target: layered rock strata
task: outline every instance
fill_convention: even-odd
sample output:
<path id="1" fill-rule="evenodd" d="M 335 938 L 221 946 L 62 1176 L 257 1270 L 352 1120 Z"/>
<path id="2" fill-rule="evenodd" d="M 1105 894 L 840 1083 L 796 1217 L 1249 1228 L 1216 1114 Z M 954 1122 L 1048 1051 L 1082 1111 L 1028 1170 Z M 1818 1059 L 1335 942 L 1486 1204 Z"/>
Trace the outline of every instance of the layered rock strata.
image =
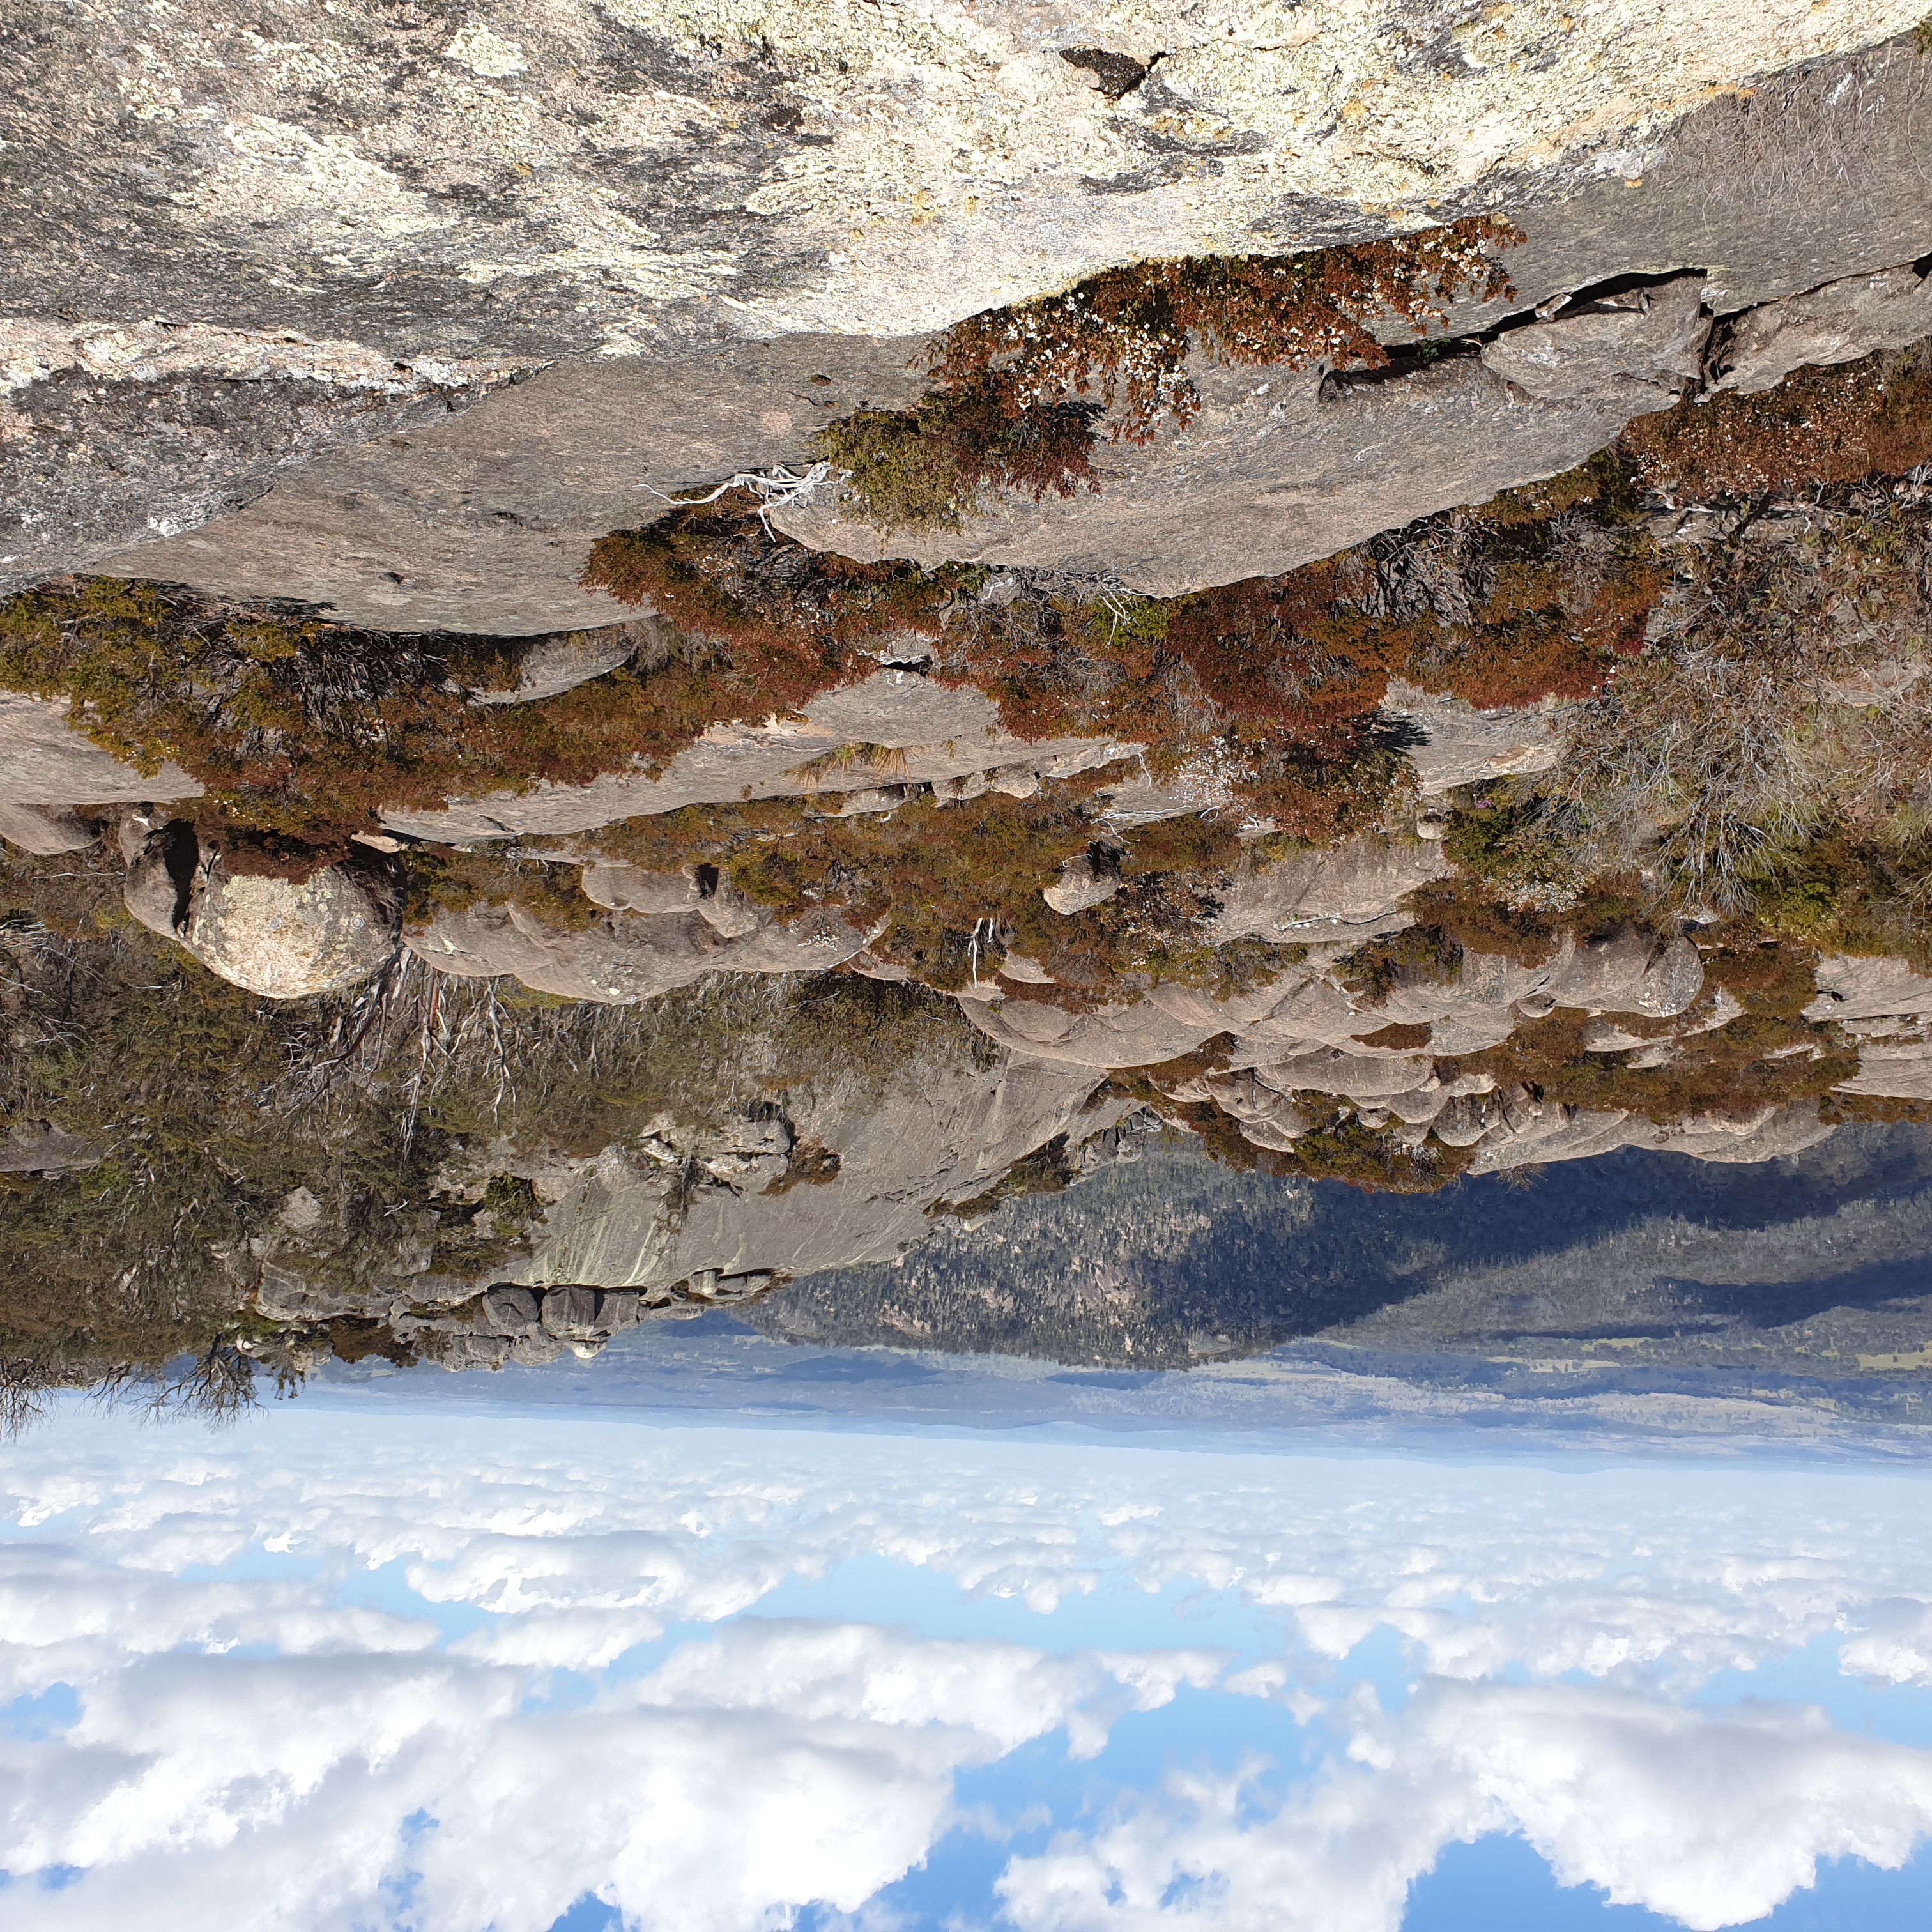
<path id="1" fill-rule="evenodd" d="M 931 329 L 1147 256 L 1299 249 L 1497 208 L 1520 218 L 1513 299 L 1450 319 L 1460 338 L 1622 278 L 1702 275 L 1702 308 L 1719 317 L 1916 261 L 1928 252 L 1924 65 L 1905 9 L 1826 4 L 1798 20 L 1742 6 L 1676 20 L 1620 3 L 1583 18 L 1538 4 L 1482 23 L 1407 5 L 1268 25 L 1240 8 L 1156 6 L 1102 17 L 944 6 L 919 16 L 742 0 L 702 21 L 677 4 L 410 28 L 356 8 L 236 25 L 194 4 L 167 15 L 95 0 L 83 25 L 92 61 L 45 68 L 76 34 L 70 14 L 28 35 L 10 92 L 5 244 L 34 308 L 9 324 L 6 574 L 107 566 L 238 596 L 301 595 L 361 623 L 511 634 L 602 620 L 574 579 L 592 538 L 641 521 L 691 483 L 808 458 L 811 430 L 842 408 L 903 402 Z M 1106 497 L 974 533 L 976 554 L 1094 554 L 1151 589 L 1282 568 L 1430 509 L 1568 466 L 1673 370 L 1670 356 L 1636 364 L 1589 396 L 1529 399 L 1477 360 L 1335 390 L 1325 418 L 1286 371 L 1219 392 L 1192 440 L 1113 457 Z M 1140 76 L 1116 98 L 1100 72 Z"/>

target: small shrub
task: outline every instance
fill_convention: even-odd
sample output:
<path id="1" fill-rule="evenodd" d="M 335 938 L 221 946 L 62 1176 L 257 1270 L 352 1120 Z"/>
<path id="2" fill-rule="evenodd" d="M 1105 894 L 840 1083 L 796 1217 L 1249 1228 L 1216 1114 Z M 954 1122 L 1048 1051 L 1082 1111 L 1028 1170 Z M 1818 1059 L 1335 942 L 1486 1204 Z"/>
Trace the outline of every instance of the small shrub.
<path id="1" fill-rule="evenodd" d="M 609 914 L 581 891 L 581 868 L 569 862 L 550 863 L 518 853 L 484 850 L 465 853 L 452 848 L 424 846 L 411 848 L 405 861 L 408 889 L 406 923 L 415 930 L 426 927 L 440 912 L 460 913 L 478 904 L 517 904 L 551 928 L 560 931 L 586 931 Z"/>
<path id="2" fill-rule="evenodd" d="M 1797 370 L 1772 389 L 1747 396 L 1729 391 L 1636 420 L 1624 433 L 1621 446 L 1647 484 L 1683 501 L 1774 495 L 1880 476 L 1900 476 L 1932 459 L 1932 343 L 1904 351 L 1879 352 L 1851 364 Z"/>
<path id="3" fill-rule="evenodd" d="M 842 489 L 867 521 L 883 531 L 953 530 L 989 508 L 997 491 L 1008 490 L 1042 501 L 1049 493 L 1064 499 L 1100 486 L 1090 462 L 1096 410 L 1076 404 L 1046 404 L 1010 415 L 991 384 L 985 382 L 928 395 L 909 412 L 862 410 L 820 431 L 814 440 L 816 453 L 843 474 Z"/>
<path id="4" fill-rule="evenodd" d="M 1060 294 L 970 317 L 947 332 L 932 366 L 936 382 L 944 390 L 986 390 L 1009 416 L 1097 394 L 1106 410 L 1120 411 L 1112 431 L 1117 440 L 1146 442 L 1165 416 L 1184 424 L 1198 410 L 1198 396 L 1183 370 L 1196 341 L 1216 358 L 1234 365 L 1383 367 L 1389 357 L 1369 325 L 1390 316 L 1408 323 L 1419 336 L 1444 316 L 1446 303 L 1466 290 L 1484 300 L 1508 292 L 1508 280 L 1491 251 L 1521 241 L 1520 232 L 1501 218 L 1484 216 L 1389 239 L 1283 256 L 1205 256 L 1144 263 L 1102 273 Z"/>
<path id="5" fill-rule="evenodd" d="M 1447 314 L 1444 304 L 1466 289 L 1486 300 L 1509 288 L 1492 253 L 1522 238 L 1508 222 L 1480 216 L 1413 235 L 1284 256 L 1210 256 L 1143 263 L 1091 277 L 1062 293 L 968 318 L 945 333 L 930 366 L 934 388 L 908 412 L 861 411 L 818 434 L 817 453 L 845 474 L 844 491 L 864 518 L 883 530 L 956 529 L 1004 490 L 1039 500 L 1100 488 L 1090 458 L 1100 418 L 1113 411 L 1112 439 L 1144 444 L 1167 416 L 1184 427 L 1200 405 L 1184 366 L 1195 346 L 1229 364 L 1382 367 L 1389 357 L 1370 326 L 1393 316 L 1422 334 Z"/>

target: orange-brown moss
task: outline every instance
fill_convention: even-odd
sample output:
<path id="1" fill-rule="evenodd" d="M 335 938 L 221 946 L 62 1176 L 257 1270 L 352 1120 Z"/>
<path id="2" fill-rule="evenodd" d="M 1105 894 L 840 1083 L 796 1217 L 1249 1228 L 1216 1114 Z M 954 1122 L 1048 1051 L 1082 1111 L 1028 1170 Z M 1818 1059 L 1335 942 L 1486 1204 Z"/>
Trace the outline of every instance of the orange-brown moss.
<path id="1" fill-rule="evenodd" d="M 1012 994 L 1081 1005 L 1123 997 L 1156 980 L 1193 980 L 1230 972 L 1236 962 L 1219 957 L 1202 932 L 1239 848 L 1232 830 L 1200 818 L 1158 823 L 1118 838 L 1090 814 L 1091 774 L 1086 785 L 1052 784 L 1026 800 L 992 794 L 953 803 L 917 799 L 888 817 L 805 818 L 788 836 L 754 841 L 722 862 L 741 890 L 788 917 L 818 907 L 837 909 L 854 926 L 879 929 L 869 948 L 876 958 L 904 967 L 923 984 L 944 990 L 992 980 L 1006 953 L 1022 954 L 1052 975 L 1048 987 L 1012 986 Z M 1054 913 L 1040 896 L 1066 859 L 1084 851 L 1121 880 L 1114 898 L 1069 918 Z"/>
<path id="2" fill-rule="evenodd" d="M 1881 352 L 1850 364 L 1798 369 L 1771 390 L 1748 395 L 1729 391 L 1636 420 L 1624 431 L 1621 446 L 1646 484 L 1681 501 L 1781 494 L 1874 476 L 1901 475 L 1932 458 L 1932 344 L 1900 352 Z"/>
<path id="3" fill-rule="evenodd" d="M 176 761 L 208 788 L 196 813 L 204 836 L 235 849 L 242 869 L 300 872 L 340 853 L 353 832 L 374 828 L 384 806 L 434 809 L 454 796 L 585 783 L 609 771 L 660 767 L 716 722 L 784 709 L 854 673 L 841 627 L 863 628 L 836 596 L 818 633 L 769 626 L 747 644 L 661 632 L 628 667 L 556 696 L 515 706 L 472 704 L 464 694 L 508 652 L 466 640 L 388 638 L 305 620 L 273 624 L 211 610 L 144 585 L 97 579 L 30 592 L 0 606 L 0 684 L 70 701 L 75 719 L 103 747 L 148 772 Z M 867 625 L 886 622 L 872 599 L 862 599 Z"/>
<path id="4" fill-rule="evenodd" d="M 1112 433 L 1118 439 L 1145 442 L 1165 416 L 1184 424 L 1198 408 L 1198 397 L 1183 370 L 1195 345 L 1230 364 L 1382 368 L 1389 358 L 1370 325 L 1392 316 L 1407 322 L 1419 336 L 1444 317 L 1447 302 L 1466 291 L 1483 300 L 1506 292 L 1510 284 L 1493 252 L 1521 241 L 1520 232 L 1502 218 L 1485 216 L 1375 242 L 1346 244 L 1295 256 L 1207 256 L 1141 263 L 1091 277 L 1064 292 L 968 318 L 946 332 L 932 366 L 940 388 L 994 394 L 1008 416 L 1096 394 L 1105 409 L 1119 411 Z"/>

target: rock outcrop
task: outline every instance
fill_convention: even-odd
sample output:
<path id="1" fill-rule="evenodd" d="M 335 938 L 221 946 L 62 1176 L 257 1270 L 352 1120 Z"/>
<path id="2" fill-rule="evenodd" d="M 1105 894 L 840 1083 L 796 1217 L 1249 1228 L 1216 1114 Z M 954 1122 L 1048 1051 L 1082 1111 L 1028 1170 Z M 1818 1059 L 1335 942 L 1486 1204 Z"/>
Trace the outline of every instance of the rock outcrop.
<path id="1" fill-rule="evenodd" d="M 1902 348 L 1932 334 L 1932 277 L 1913 264 L 1846 279 L 1748 311 L 1734 320 L 1719 359 L 1721 370 L 1714 386 L 1749 394 L 1771 388 L 1794 370 L 1807 364 L 1826 366 L 1856 360 L 1878 350 Z"/>
<path id="2" fill-rule="evenodd" d="M 89 849 L 100 841 L 102 820 L 72 808 L 0 801 L 0 839 L 32 855 L 48 856 Z"/>
<path id="3" fill-rule="evenodd" d="M 695 804 L 731 804 L 752 799 L 810 797 L 872 775 L 890 782 L 858 788 L 876 794 L 862 809 L 890 809 L 922 788 L 966 798 L 994 789 L 1026 796 L 1042 780 L 1090 771 L 1130 754 L 1138 746 L 1108 740 L 1058 736 L 1028 742 L 1006 730 L 992 702 L 971 689 L 949 689 L 916 670 L 882 668 L 863 680 L 811 699 L 794 717 L 715 725 L 655 776 L 640 767 L 571 787 L 542 782 L 526 792 L 496 794 L 454 802 L 445 812 L 392 809 L 383 815 L 389 830 L 418 838 L 458 842 L 535 835 L 565 836 Z"/>
<path id="4" fill-rule="evenodd" d="M 312 1202 L 289 1206 L 246 1257 L 257 1309 L 268 1319 L 299 1328 L 346 1316 L 378 1322 L 430 1358 L 453 1369 L 554 1360 L 567 1348 L 588 1354 L 625 1327 L 752 1300 L 787 1276 L 849 1264 L 890 1261 L 928 1237 L 938 1219 L 995 1189 L 1018 1162 L 1051 1148 L 1060 1172 L 1114 1157 L 1117 1126 L 1133 1104 L 1096 1095 L 1100 1076 L 1010 1057 L 938 1054 L 895 1070 L 880 1091 L 833 1064 L 805 1092 L 699 1126 L 660 1116 L 635 1135 L 584 1159 L 477 1146 L 446 1177 L 452 1190 L 480 1195 L 484 1173 L 506 1172 L 531 1181 L 543 1209 L 526 1252 L 477 1277 L 432 1274 L 428 1247 L 384 1286 L 363 1289 L 333 1286 L 323 1260 L 339 1236 Z"/>
<path id="5" fill-rule="evenodd" d="M 127 909 L 148 929 L 177 942 L 220 978 L 274 999 L 294 999 L 342 990 L 379 974 L 396 955 L 401 934 L 402 895 L 399 884 L 374 854 L 319 869 L 302 880 L 231 873 L 218 852 L 199 848 L 191 826 L 177 820 L 147 836 L 130 858 L 124 890 Z"/>
<path id="6" fill-rule="evenodd" d="M 1212 930 L 1219 941 L 1250 938 L 1277 943 L 1302 943 L 1345 939 L 1354 944 L 1410 922 L 1402 906 L 1408 893 L 1445 875 L 1448 868 L 1439 844 L 1428 842 L 1359 836 L 1328 848 L 1312 847 L 1269 865 L 1244 866 L 1237 874 Z"/>
<path id="7" fill-rule="evenodd" d="M 718 924 L 706 916 L 712 902 L 694 897 L 694 904 L 683 911 L 612 911 L 586 928 L 559 930 L 514 903 L 476 905 L 461 912 L 438 911 L 424 928 L 409 932 L 405 942 L 412 952 L 437 971 L 463 977 L 514 976 L 533 989 L 561 998 L 614 1004 L 636 1004 L 714 972 L 777 974 L 824 970 L 843 964 L 862 951 L 866 937 L 830 910 L 785 927 L 766 914 L 746 914 L 734 905 L 721 908 Z M 662 896 L 669 898 L 677 887 L 664 879 Z"/>
<path id="8" fill-rule="evenodd" d="M 1509 775 L 1547 770 L 1558 764 L 1563 748 L 1549 706 L 1518 706 L 1481 710 L 1465 700 L 1432 694 L 1394 680 L 1382 707 L 1384 714 L 1411 725 L 1422 741 L 1406 748 L 1423 799 L 1436 798 L 1460 786 L 1480 784 Z"/>
<path id="9" fill-rule="evenodd" d="M 1702 349 L 1712 325 L 1702 306 L 1702 278 L 1686 274 L 1595 300 L 1582 300 L 1558 307 L 1552 317 L 1506 330 L 1484 344 L 1479 358 L 1486 370 L 1535 400 L 1549 404 L 1592 401 L 1640 414 L 1670 406 L 1701 374 Z"/>
<path id="10" fill-rule="evenodd" d="M 165 763 L 152 773 L 143 773 L 99 748 L 71 722 L 68 704 L 0 689 L 0 804 L 44 808 L 58 816 L 78 806 L 183 801 L 202 796 L 202 787 L 178 767 Z M 20 822 L 26 827 L 37 823 L 31 818 Z"/>
<path id="11" fill-rule="evenodd" d="M 85 14 L 28 11 L 5 93 L 10 175 L 0 239 L 32 310 L 10 318 L 1 574 L 107 566 L 242 596 L 299 595 L 371 626 L 535 633 L 614 618 L 574 584 L 589 538 L 639 521 L 688 483 L 802 458 L 824 411 L 903 400 L 926 334 L 963 316 L 1148 256 L 1296 249 L 1506 206 L 1529 238 L 1510 257 L 1516 296 L 1451 320 L 1459 335 L 1618 278 L 1704 272 L 1705 307 L 1720 316 L 1924 255 L 1927 93 L 1910 0 L 1784 11 L 1730 4 L 1679 16 L 1620 0 L 1581 16 L 1538 3 L 1480 21 L 1391 2 L 1318 18 L 1154 0 L 1122 14 L 936 6 L 913 13 L 776 0 L 635 0 L 614 14 L 570 0 L 538 17 L 407 24 L 369 3 L 240 22 L 196 0 L 158 16 L 133 0 L 91 0 Z M 1149 589 L 1277 569 L 1432 508 L 1564 467 L 1614 426 L 1606 400 L 1502 407 L 1496 378 L 1452 364 L 1335 398 L 1328 427 L 1280 397 L 1222 397 L 1198 441 L 1123 466 L 1089 535 L 1024 506 L 968 548 L 1068 559 L 1095 548 Z"/>

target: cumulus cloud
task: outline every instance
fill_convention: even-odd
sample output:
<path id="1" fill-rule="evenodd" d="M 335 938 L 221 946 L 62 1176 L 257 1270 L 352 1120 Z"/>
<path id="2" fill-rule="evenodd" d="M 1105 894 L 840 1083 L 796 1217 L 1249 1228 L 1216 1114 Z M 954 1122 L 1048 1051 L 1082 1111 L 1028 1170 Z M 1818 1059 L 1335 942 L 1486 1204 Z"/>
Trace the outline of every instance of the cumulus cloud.
<path id="1" fill-rule="evenodd" d="M 412 1923 L 424 1932 L 543 1932 L 590 1880 L 638 1922 L 682 1932 L 778 1923 L 790 1908 L 816 1898 L 851 1912 L 921 1858 L 949 1820 L 955 1776 L 1061 1724 L 1112 1680 L 1100 1665 L 992 1642 L 932 1646 L 877 1627 L 752 1623 L 674 1651 L 659 1671 L 636 1682 L 605 1684 L 585 1707 L 532 1709 L 529 1673 L 445 1655 L 266 1659 L 177 1653 L 145 1659 L 87 1685 L 80 1719 L 61 1738 L 8 1746 L 0 1760 L 0 1803 L 10 1815 L 6 1862 L 16 1871 L 82 1866 L 88 1876 L 66 1889 L 10 1893 L 10 1923 L 26 1928 L 117 1928 L 130 1922 L 325 1930 L 362 1925 L 413 1874 Z"/>
<path id="2" fill-rule="evenodd" d="M 1372 1724 L 1352 1742 L 1350 1759 L 1269 1809 L 1256 1804 L 1257 1766 L 1240 1778 L 1174 1780 L 1160 1796 L 1099 1833 L 1064 1835 L 1042 1855 L 1012 1861 L 997 1888 L 1022 1932 L 1142 1932 L 1192 1922 L 1208 1903 L 1216 1932 L 1398 1932 L 1409 1886 L 1450 1842 L 1498 1830 L 1522 1832 L 1564 1884 L 1600 1886 L 1612 1903 L 1644 1906 L 1702 1932 L 1756 1918 L 1814 1879 L 1820 1859 L 1850 1856 L 1896 1869 L 1932 1827 L 1932 1753 L 1834 1730 L 1821 1711 L 1751 1705 L 1726 1710 L 1679 1707 L 1589 1687 L 1481 1685 L 1432 1680 L 1393 1723 Z"/>
<path id="3" fill-rule="evenodd" d="M 74 1884 L 9 1892 L 10 1922 L 34 1931 L 166 1922 L 318 1932 L 406 1922 L 422 1932 L 542 1932 L 586 1886 L 664 1932 L 777 1925 L 808 1900 L 854 1918 L 953 1826 L 958 1778 L 1051 1733 L 1091 1759 L 1126 1712 L 1156 1712 L 1186 1688 L 1277 1700 L 1304 1722 L 1351 1708 L 1339 1660 L 1378 1630 L 1397 1635 L 1424 1684 L 1392 1717 L 1366 1709 L 1328 1760 L 1286 1788 L 1260 1768 L 1172 1785 L 1007 1868 L 1005 1906 L 1023 1929 L 1150 1927 L 1211 1903 L 1216 1924 L 1393 1932 L 1409 1885 L 1456 1838 L 1520 1831 L 1564 1878 L 1706 1927 L 1766 1910 L 1832 1856 L 1898 1864 L 1932 1816 L 1924 1754 L 1840 1734 L 1815 1714 L 1687 1708 L 1688 1688 L 1833 1635 L 1857 1675 L 1918 1683 L 1932 1670 L 1932 1555 L 1898 1534 L 1909 1476 L 1639 1466 L 1594 1473 L 918 1438 L 716 1429 L 576 1418 L 328 1412 L 280 1412 L 214 1440 L 94 1420 L 21 1444 L 0 1474 L 17 1536 L 0 1544 L 0 1700 L 74 1684 L 80 1719 L 49 1736 L 0 1739 L 1 1863 L 16 1873 L 79 1867 Z M 1006 1598 L 1024 1642 L 902 1628 L 889 1594 L 870 1618 L 769 1615 L 774 1592 L 810 1587 L 862 1558 L 880 1574 L 937 1576 L 967 1599 Z M 1060 1634 L 1106 1628 L 1093 1597 L 1229 1594 L 1277 1635 L 1277 1653 L 1246 1658 L 1186 1641 L 1119 1649 Z M 1533 1683 L 1581 1672 L 1598 1687 Z"/>

